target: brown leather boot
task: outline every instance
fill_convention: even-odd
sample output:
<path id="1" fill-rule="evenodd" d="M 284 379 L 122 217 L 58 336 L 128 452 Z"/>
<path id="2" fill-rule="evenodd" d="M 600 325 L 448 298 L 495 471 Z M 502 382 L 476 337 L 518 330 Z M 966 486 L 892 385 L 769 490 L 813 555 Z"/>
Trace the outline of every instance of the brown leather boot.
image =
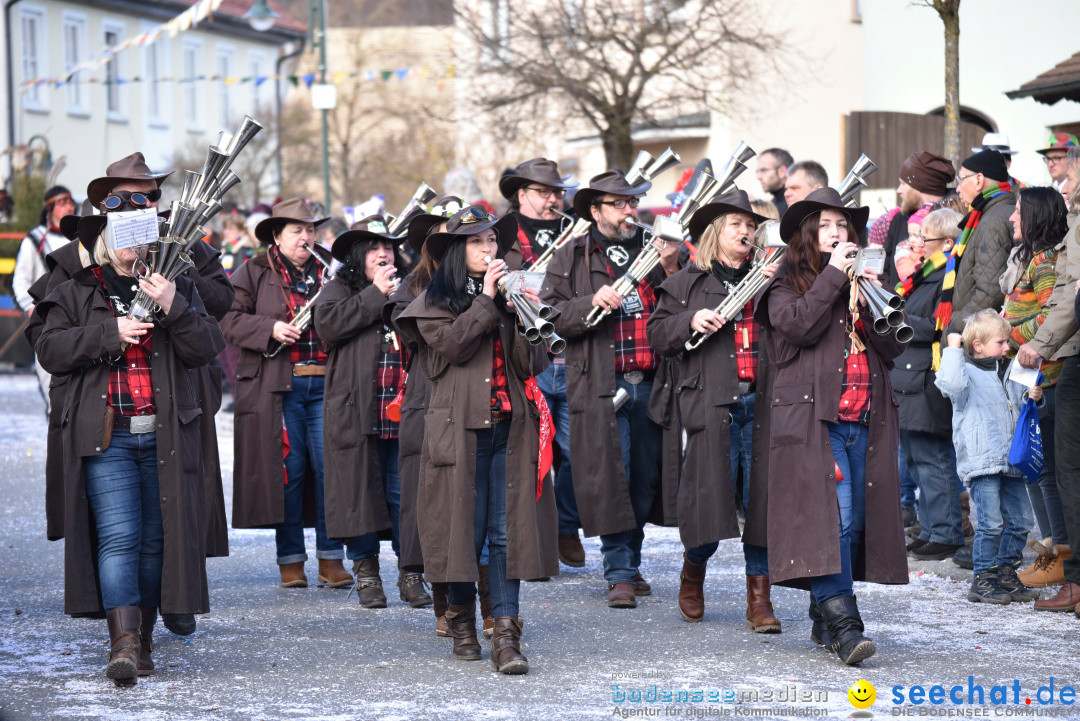
<path id="1" fill-rule="evenodd" d="M 139 633 L 141 620 L 140 608 L 133 606 L 117 607 L 107 613 L 107 622 L 110 638 L 110 655 L 105 675 L 119 685 L 134 685 L 137 681 L 137 671 L 141 646 Z"/>
<path id="2" fill-rule="evenodd" d="M 318 581 L 327 585 L 331 588 L 338 588 L 348 586 L 353 583 L 353 577 L 344 567 L 342 560 L 338 559 L 319 559 L 318 564 Z"/>
<path id="3" fill-rule="evenodd" d="M 306 588 L 308 584 L 306 576 L 304 572 L 304 561 L 286 564 L 280 564 L 279 568 L 281 576 L 281 587 L 286 588 Z"/>
<path id="4" fill-rule="evenodd" d="M 431 585 L 431 591 L 433 602 L 433 610 L 436 620 L 436 636 L 449 637 L 448 626 L 446 622 L 445 617 L 448 605 L 448 583 L 442 582 L 433 582 Z"/>
<path id="5" fill-rule="evenodd" d="M 1034 602 L 1034 608 L 1039 611 L 1068 612 L 1074 611 L 1080 603 L 1080 585 L 1067 581 L 1052 598 L 1044 599 Z"/>
<path id="6" fill-rule="evenodd" d="M 521 629 L 518 617 L 502 616 L 494 618 L 494 630 L 491 640 L 491 658 L 492 668 L 501 673 L 514 675 L 528 673 L 528 661 L 521 653 L 520 644 Z"/>
<path id="7" fill-rule="evenodd" d="M 454 638 L 452 651 L 454 659 L 470 661 L 481 659 L 481 648 L 476 635 L 475 600 L 461 606 L 450 604 L 445 615 L 450 636 Z"/>
<path id="8" fill-rule="evenodd" d="M 1017 576 L 1024 585 L 1030 588 L 1042 588 L 1062 584 L 1065 580 L 1063 562 L 1073 556 L 1070 545 L 1062 544 L 1048 546 L 1036 541 L 1030 541 L 1028 545 L 1034 548 L 1039 555 L 1031 567 L 1017 571 Z"/>
<path id="9" fill-rule="evenodd" d="M 426 587 L 422 574 L 415 572 L 399 571 L 398 587 L 401 600 L 407 603 L 413 608 L 421 608 L 432 604 L 433 600 Z"/>
<path id="10" fill-rule="evenodd" d="M 585 552 L 578 534 L 576 531 L 572 534 L 559 534 L 558 539 L 558 554 L 561 562 L 566 565 L 572 567 L 583 567 L 585 564 Z"/>
<path id="11" fill-rule="evenodd" d="M 681 575 L 678 603 L 680 613 L 687 622 L 701 622 L 704 611 L 703 584 L 705 577 L 707 562 L 696 564 L 690 561 L 684 553 L 684 560 Z"/>
<path id="12" fill-rule="evenodd" d="M 633 583 L 636 596 L 647 596 L 651 595 L 651 586 L 643 577 L 639 571 L 634 575 Z"/>
<path id="13" fill-rule="evenodd" d="M 151 656 L 153 646 L 152 641 L 152 636 L 157 616 L 157 608 L 140 608 L 141 618 L 139 633 L 140 637 L 140 650 L 137 671 L 137 676 L 147 676 L 154 674 L 154 666 Z"/>
<path id="14" fill-rule="evenodd" d="M 781 633 L 781 622 L 775 617 L 770 598 L 770 588 L 769 575 L 747 575 L 747 598 L 748 606 L 746 614 L 747 622 L 747 628 L 757 633 Z"/>
<path id="15" fill-rule="evenodd" d="M 387 600 L 383 590 L 381 578 L 379 574 L 379 564 L 378 557 L 355 560 L 352 568 L 355 575 L 354 587 L 357 592 L 359 605 L 364 608 L 386 608 Z"/>
<path id="16" fill-rule="evenodd" d="M 483 636 L 490 638 L 492 634 L 494 621 L 491 615 L 491 609 L 489 587 L 489 565 L 478 565 L 479 579 L 477 586 L 477 595 L 479 600 L 481 617 L 483 624 Z"/>

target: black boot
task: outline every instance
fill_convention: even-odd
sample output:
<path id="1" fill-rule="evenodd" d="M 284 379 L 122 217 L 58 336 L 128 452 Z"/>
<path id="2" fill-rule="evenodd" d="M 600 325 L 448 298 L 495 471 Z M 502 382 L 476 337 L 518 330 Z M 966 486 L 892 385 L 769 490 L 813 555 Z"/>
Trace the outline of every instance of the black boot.
<path id="1" fill-rule="evenodd" d="M 823 614 L 820 607 L 811 595 L 809 610 L 809 617 L 812 622 L 812 626 L 810 638 L 812 642 L 820 646 L 830 646 L 831 641 L 828 628 Z"/>
<path id="2" fill-rule="evenodd" d="M 831 641 L 831 647 L 845 664 L 854 665 L 873 655 L 877 651 L 874 643 L 863 635 L 864 626 L 859 613 L 854 596 L 840 596 L 829 599 L 819 605 L 826 621 Z"/>

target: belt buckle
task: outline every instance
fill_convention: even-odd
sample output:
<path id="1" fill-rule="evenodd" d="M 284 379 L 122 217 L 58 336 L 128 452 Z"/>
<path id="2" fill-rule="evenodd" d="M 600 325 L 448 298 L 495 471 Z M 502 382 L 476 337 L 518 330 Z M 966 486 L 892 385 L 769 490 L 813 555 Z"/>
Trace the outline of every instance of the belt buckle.
<path id="1" fill-rule="evenodd" d="M 129 430 L 131 434 L 144 434 L 156 431 L 156 414 L 146 414 L 148 415 L 134 416 L 130 417 L 130 426 Z"/>
<path id="2" fill-rule="evenodd" d="M 750 383 L 745 381 L 738 381 L 738 391 L 740 395 L 746 395 L 751 392 L 750 387 Z"/>
<path id="3" fill-rule="evenodd" d="M 623 379 L 628 383 L 632 385 L 637 385 L 643 382 L 644 378 L 644 372 L 639 370 L 633 370 L 623 373 Z"/>

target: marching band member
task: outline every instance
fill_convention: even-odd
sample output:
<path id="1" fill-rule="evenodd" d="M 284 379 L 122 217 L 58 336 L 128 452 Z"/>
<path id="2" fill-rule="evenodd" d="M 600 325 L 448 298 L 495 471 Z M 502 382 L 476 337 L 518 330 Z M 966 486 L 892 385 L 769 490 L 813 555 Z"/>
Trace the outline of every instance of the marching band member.
<path id="1" fill-rule="evenodd" d="M 575 495 L 586 537 L 599 534 L 610 607 L 632 608 L 637 606 L 636 596 L 651 594 L 651 588 L 639 572 L 644 525 L 656 501 L 665 498 L 661 488 L 662 428 L 647 415 L 658 361 L 646 338 L 645 326 L 656 304 L 654 287 L 678 270 L 679 244 L 670 244 L 661 251 L 661 265 L 625 299 L 612 286 L 642 251 L 642 232 L 629 221 L 636 220 L 639 200 L 652 184 L 630 185 L 620 170 L 610 170 L 592 178 L 589 185 L 576 193 L 573 206 L 580 216 L 594 220 L 589 232 L 573 238 L 557 251 L 546 273 L 541 298 L 555 306 L 554 331 L 566 340 L 566 384 L 571 426 L 571 455 L 575 460 Z M 611 315 L 592 327 L 585 321 L 594 307 L 609 311 Z M 616 413 L 612 400 L 619 388 L 629 394 L 629 401 Z"/>
<path id="2" fill-rule="evenodd" d="M 205 494 L 202 469 L 198 399 L 190 370 L 210 363 L 225 344 L 215 319 L 208 315 L 193 282 L 183 276 L 172 282 L 157 274 L 136 282 L 133 277 L 134 250 L 108 248 L 103 238 L 106 216 L 91 216 L 80 219 L 77 235 L 95 263 L 56 288 L 36 308 L 44 323 L 36 347 L 43 366 L 56 376 L 64 376 L 62 401 L 65 417 L 60 442 L 48 450 L 62 453 L 62 463 L 47 462 L 49 472 L 61 471 L 64 488 L 65 612 L 76 615 L 106 614 L 111 645 L 106 675 L 119 684 L 132 685 L 139 675 L 152 674 L 151 639 L 158 606 L 165 613 L 184 615 L 209 612 L 206 572 Z M 159 305 L 164 317 L 152 324 L 129 319 L 129 307 L 140 287 Z"/>
<path id="3" fill-rule="evenodd" d="M 221 324 L 227 340 L 242 349 L 234 386 L 235 444 L 233 527 L 238 528 L 275 528 L 282 587 L 307 587 L 303 527 L 315 525 L 319 581 L 333 587 L 349 586 L 353 579 L 343 565 L 345 543 L 327 536 L 324 507 L 323 409 L 326 356 L 313 326 L 299 327 L 293 322 L 298 313 L 310 312 L 309 304 L 323 286 L 323 266 L 313 255 L 320 252 L 329 263 L 329 253 L 314 244 L 315 228 L 328 219 L 313 217 L 303 198 L 294 198 L 275 204 L 271 215 L 256 226 L 256 237 L 270 249 L 252 258 L 230 276 L 236 291 L 235 302 Z M 348 542 L 350 557 L 356 553 L 358 538 Z"/>
<path id="4" fill-rule="evenodd" d="M 852 587 L 853 579 L 900 585 L 908 580 L 900 506 L 897 458 L 899 418 L 887 370 L 905 347 L 892 336 L 872 332 L 873 317 L 861 293 L 856 310 L 850 310 L 851 282 L 846 271 L 868 215 L 868 207 L 846 208 L 835 190 L 823 187 L 790 206 L 781 222 L 781 235 L 788 246 L 780 268 L 761 294 L 754 318 L 768 334 L 776 368 L 772 393 L 768 488 L 768 557 L 771 582 L 811 589 L 812 640 L 830 646 L 847 665 L 857 663 L 875 653 L 874 643 L 862 635 L 864 628 Z"/>
<path id="5" fill-rule="evenodd" d="M 720 540 L 739 536 L 734 483 L 742 470 L 742 511 L 748 511 L 756 382 L 759 374 L 758 328 L 753 319 L 753 298 L 729 320 L 714 310 L 755 267 L 754 233 L 766 218 L 753 212 L 746 191 L 733 190 L 698 208 L 687 223 L 692 241 L 698 249 L 695 262 L 667 279 L 658 290 L 658 304 L 647 326 L 649 343 L 663 356 L 681 356 L 677 398 L 687 440 L 678 503 L 679 530 L 685 549 L 678 603 L 682 618 L 695 623 L 702 619 L 704 611 L 703 585 L 707 561 L 716 551 Z M 747 592 L 747 627 L 756 632 L 780 632 L 781 626 L 772 609 L 766 548 L 743 541 Z M 695 332 L 713 334 L 694 350 L 684 348 Z"/>
<path id="6" fill-rule="evenodd" d="M 501 257 L 514 243 L 516 223 L 509 215 L 498 220 L 476 204 L 456 213 L 446 222 L 446 231 L 428 234 L 424 246 L 438 266 L 429 285 L 397 320 L 399 326 L 418 344 L 417 361 L 433 385 L 425 422 L 418 518 L 426 575 L 430 580 L 449 582 L 449 606 L 445 617 L 454 640 L 453 657 L 466 661 L 482 657 L 475 626 L 475 583 L 478 579 L 477 563 L 487 537 L 490 562 L 489 580 L 494 626 L 491 647 L 491 663 L 499 673 L 526 674 L 529 664 L 521 653 L 518 602 L 520 579 L 557 575 L 555 506 L 550 481 L 538 477 L 539 416 L 537 409 L 543 399 L 531 377 L 544 360 L 516 329 L 516 317 L 497 296 L 497 282 L 508 270 Z"/>
<path id="7" fill-rule="evenodd" d="M 383 311 L 405 270 L 397 259 L 395 243 L 402 239 L 388 234 L 384 216 L 374 215 L 362 219 L 335 240 L 332 254 L 342 265 L 334 279 L 327 283 L 315 306 L 314 324 L 317 335 L 327 346 L 324 415 L 332 420 L 324 429 L 324 462 L 327 535 L 332 538 L 358 537 L 350 549 L 360 605 L 366 608 L 385 608 L 387 604 L 379 572 L 379 531 L 390 531 L 393 551 L 400 561 L 399 523 L 400 505 L 398 422 L 387 415 L 387 407 L 402 388 L 406 353 L 393 331 L 383 323 Z M 398 583 L 401 600 L 416 608 L 432 604 L 421 574 L 401 568 Z"/>

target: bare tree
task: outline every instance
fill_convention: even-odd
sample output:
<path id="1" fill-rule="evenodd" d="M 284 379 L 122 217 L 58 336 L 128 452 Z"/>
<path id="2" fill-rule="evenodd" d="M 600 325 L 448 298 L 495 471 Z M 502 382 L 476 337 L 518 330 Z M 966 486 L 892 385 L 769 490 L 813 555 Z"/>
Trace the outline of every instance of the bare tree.
<path id="1" fill-rule="evenodd" d="M 944 153 L 958 168 L 962 160 L 960 148 L 959 55 L 960 20 L 959 16 L 960 0 L 919 0 L 915 5 L 931 8 L 938 14 L 944 24 L 945 48 L 945 105 Z"/>
<path id="2" fill-rule="evenodd" d="M 510 4 L 504 0 L 473 0 L 455 4 L 456 24 L 477 46 L 477 57 L 461 59 L 479 77 L 474 85 L 481 108 L 494 112 L 502 123 L 529 123 L 549 112 L 553 102 L 561 101 L 571 119 L 583 120 L 601 136 L 608 166 L 628 167 L 634 157 L 630 125 L 637 122 L 661 123 L 676 116 L 712 109 L 732 113 L 732 100 L 741 88 L 760 78 L 765 68 L 777 68 L 780 54 L 788 53 L 774 16 L 768 17 L 757 4 L 736 0 L 534 0 Z"/>

